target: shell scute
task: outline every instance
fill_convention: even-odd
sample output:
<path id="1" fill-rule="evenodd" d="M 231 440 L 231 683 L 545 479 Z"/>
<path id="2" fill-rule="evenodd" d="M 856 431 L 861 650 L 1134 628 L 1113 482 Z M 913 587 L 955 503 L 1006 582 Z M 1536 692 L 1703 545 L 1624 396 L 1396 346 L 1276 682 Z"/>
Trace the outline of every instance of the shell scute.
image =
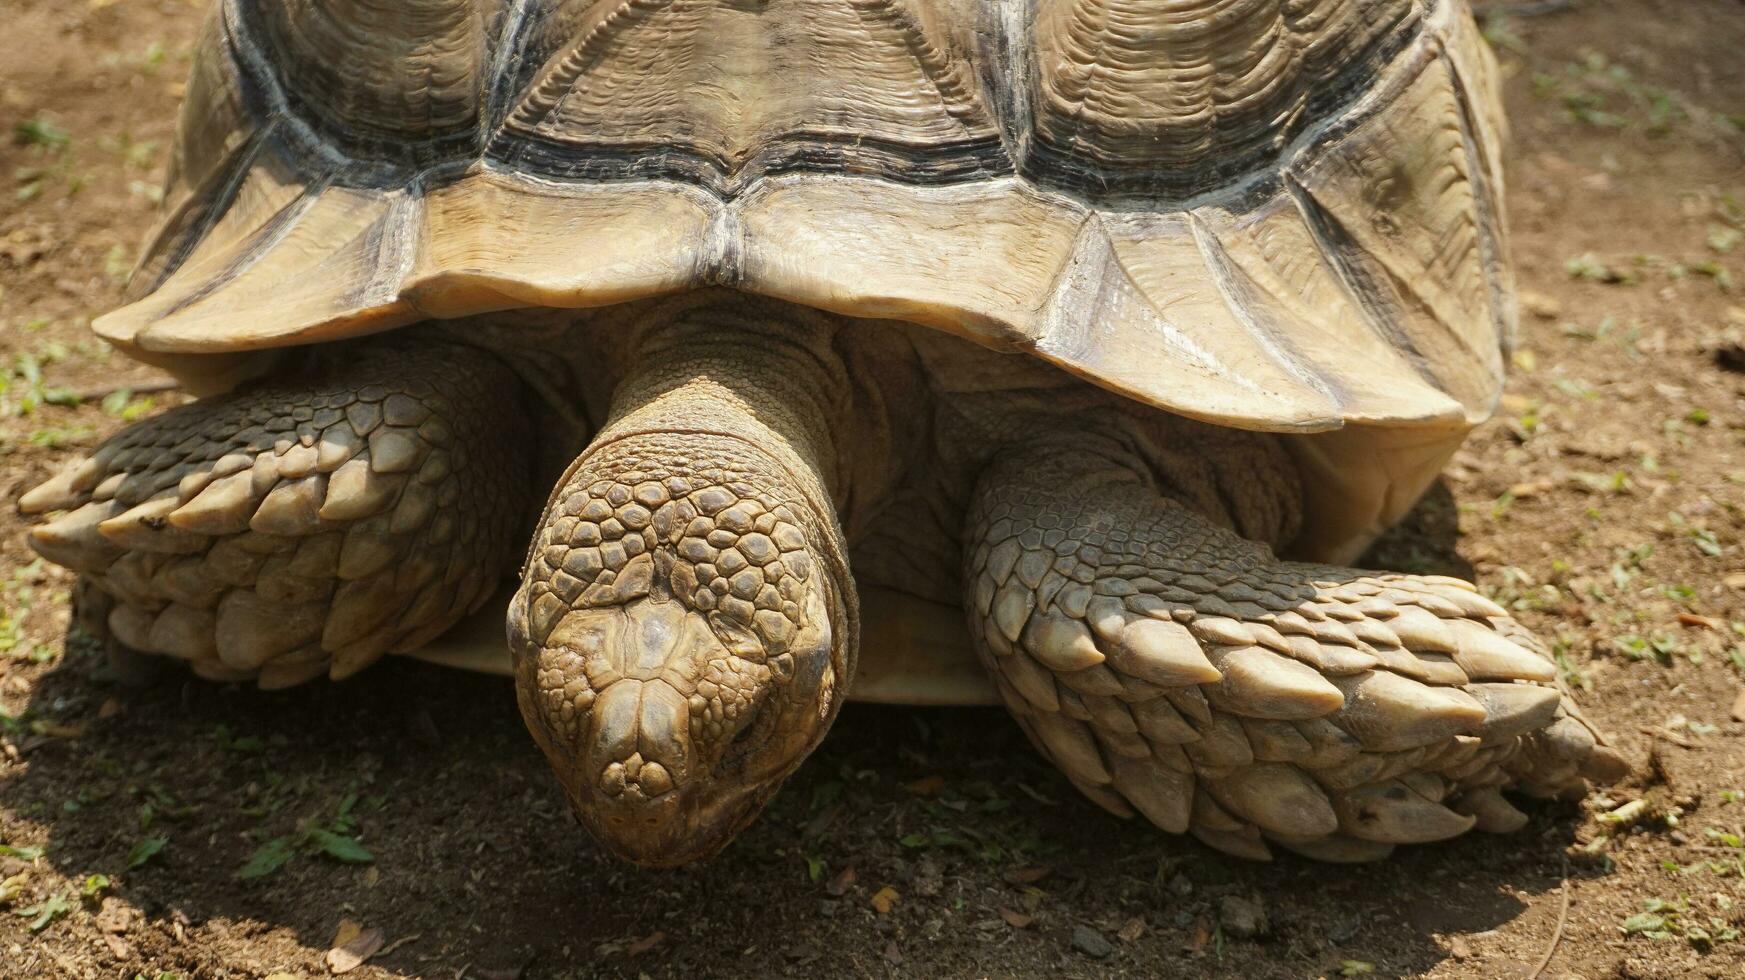
<path id="1" fill-rule="evenodd" d="M 1495 402 L 1513 313 L 1502 233 L 1494 70 L 1461 0 L 1074 0 L 1023 11 L 986 0 L 522 0 L 421 0 L 415 11 L 376 0 L 278 5 L 228 0 L 201 46 L 190 96 L 215 123 L 182 127 L 175 210 L 146 252 L 135 302 L 98 320 L 103 336 L 181 371 L 176 357 L 309 343 L 435 318 L 530 306 L 584 308 L 721 284 L 858 316 L 911 319 L 1001 350 L 1025 351 L 1144 403 L 1220 424 L 1285 432 L 1415 430 L 1411 446 L 1448 447 Z"/>

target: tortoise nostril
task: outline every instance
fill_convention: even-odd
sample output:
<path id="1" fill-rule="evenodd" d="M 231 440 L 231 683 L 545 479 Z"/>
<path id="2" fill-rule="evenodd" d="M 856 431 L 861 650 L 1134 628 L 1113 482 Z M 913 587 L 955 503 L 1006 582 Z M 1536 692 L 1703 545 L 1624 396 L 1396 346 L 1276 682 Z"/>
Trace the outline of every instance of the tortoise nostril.
<path id="1" fill-rule="evenodd" d="M 623 798 L 627 796 L 632 800 L 651 800 L 664 795 L 674 788 L 675 782 L 669 769 L 657 761 L 644 761 L 640 753 L 633 753 L 629 758 L 609 764 L 601 773 L 600 790 L 611 798 Z"/>
<path id="2" fill-rule="evenodd" d="M 671 790 L 673 786 L 673 781 L 669 772 L 659 763 L 651 762 L 644 764 L 639 774 L 637 781 L 644 795 L 648 797 L 657 797 Z"/>

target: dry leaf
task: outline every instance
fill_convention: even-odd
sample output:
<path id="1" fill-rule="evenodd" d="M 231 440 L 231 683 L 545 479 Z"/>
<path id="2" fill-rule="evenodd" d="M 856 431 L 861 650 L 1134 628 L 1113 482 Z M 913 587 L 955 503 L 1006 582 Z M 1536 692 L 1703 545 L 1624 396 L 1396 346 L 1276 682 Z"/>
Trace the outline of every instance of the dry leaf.
<path id="1" fill-rule="evenodd" d="M 330 948 L 336 948 L 346 944 L 357 938 L 362 932 L 362 925 L 349 918 L 342 918 L 339 922 L 334 936 L 330 944 Z"/>
<path id="2" fill-rule="evenodd" d="M 632 942 L 625 948 L 628 955 L 635 956 L 646 952 L 653 948 L 666 938 L 664 931 L 657 931 L 645 937 Z"/>
<path id="3" fill-rule="evenodd" d="M 888 885 L 881 888 L 871 897 L 870 902 L 872 906 L 878 914 L 883 915 L 888 914 L 900 898 L 900 893 L 894 888 Z"/>
<path id="4" fill-rule="evenodd" d="M 842 897 L 857 879 L 857 873 L 854 867 L 850 866 L 844 868 L 827 883 L 825 889 L 828 894 L 834 897 Z"/>
<path id="5" fill-rule="evenodd" d="M 1726 627 L 1725 621 L 1718 619 L 1687 612 L 1680 612 L 1676 618 L 1681 625 L 1692 627 L 1699 627 L 1717 631 L 1724 631 Z"/>
<path id="6" fill-rule="evenodd" d="M 998 911 L 1002 919 L 1014 929 L 1025 929 L 1034 924 L 1035 919 L 1031 916 L 1006 907 L 1000 907 Z"/>
<path id="7" fill-rule="evenodd" d="M 358 930 L 357 924 L 343 919 L 336 940 L 348 931 L 346 927 L 351 926 L 352 938 L 342 943 L 338 942 L 326 953 L 325 960 L 330 971 L 337 975 L 356 969 L 382 948 L 386 939 L 381 930 L 374 928 Z"/>

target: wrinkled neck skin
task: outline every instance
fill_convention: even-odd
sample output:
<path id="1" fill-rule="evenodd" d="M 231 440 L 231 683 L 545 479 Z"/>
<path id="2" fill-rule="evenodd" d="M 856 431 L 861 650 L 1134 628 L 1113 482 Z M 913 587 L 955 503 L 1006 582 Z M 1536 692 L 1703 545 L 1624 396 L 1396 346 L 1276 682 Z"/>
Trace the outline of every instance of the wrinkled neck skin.
<path id="1" fill-rule="evenodd" d="M 584 824 L 612 851 L 639 864 L 674 865 L 710 856 L 746 826 L 824 736 L 852 682 L 858 639 L 857 600 L 836 507 L 849 488 L 839 469 L 840 440 L 870 423 L 851 418 L 846 370 L 831 348 L 831 322 L 796 308 L 730 297 L 701 295 L 654 307 L 625 333 L 626 358 L 607 422 L 558 483 L 545 511 L 508 622 L 523 715 Z"/>

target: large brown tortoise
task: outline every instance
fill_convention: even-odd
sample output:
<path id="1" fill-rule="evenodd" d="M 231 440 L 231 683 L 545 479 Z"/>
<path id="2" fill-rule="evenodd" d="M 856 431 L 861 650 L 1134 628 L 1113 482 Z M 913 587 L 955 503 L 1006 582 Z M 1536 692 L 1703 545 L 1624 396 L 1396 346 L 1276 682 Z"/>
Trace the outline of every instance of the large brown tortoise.
<path id="1" fill-rule="evenodd" d="M 1514 313 L 1502 218 L 1496 71 L 1462 0 L 223 0 L 207 23 L 194 59 L 162 218 L 122 308 L 96 321 L 99 335 L 206 397 L 129 427 L 20 500 L 37 551 L 85 576 L 86 604 L 120 647 L 187 660 L 201 677 L 276 687 L 355 674 L 388 652 L 513 671 L 521 712 L 587 828 L 624 858 L 664 866 L 712 855 L 745 827 L 824 735 L 846 697 L 904 703 L 1004 703 L 1038 748 L 1096 803 L 1244 857 L 1267 858 L 1270 844 L 1333 862 L 1378 859 L 1396 846 L 1524 823 L 1501 790 L 1568 794 L 1623 767 L 1575 710 L 1541 644 L 1464 581 L 1340 568 L 1407 511 L 1498 396 Z M 524 554 L 501 642 L 504 583 Z M 495 627 L 450 630 L 480 608 Z"/>

